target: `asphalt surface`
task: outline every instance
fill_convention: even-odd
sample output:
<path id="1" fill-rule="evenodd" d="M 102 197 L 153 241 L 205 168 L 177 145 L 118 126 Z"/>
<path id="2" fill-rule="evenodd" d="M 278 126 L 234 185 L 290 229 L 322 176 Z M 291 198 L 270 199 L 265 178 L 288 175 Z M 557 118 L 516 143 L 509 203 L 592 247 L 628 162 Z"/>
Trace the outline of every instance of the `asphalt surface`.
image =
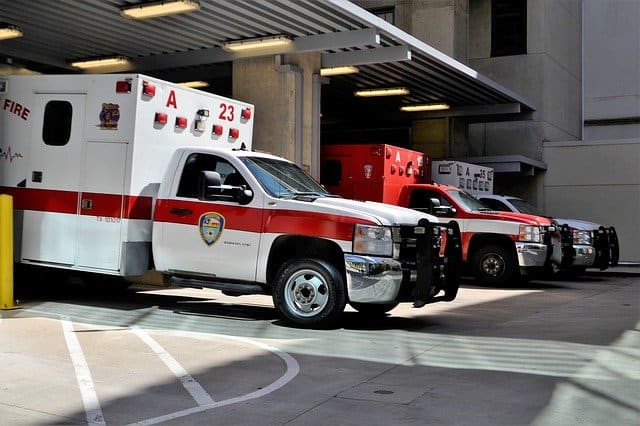
<path id="1" fill-rule="evenodd" d="M 590 272 L 581 277 L 549 281 L 536 280 L 503 288 L 482 287 L 466 280 L 455 302 L 432 304 L 416 310 L 407 304 L 394 309 L 387 318 L 369 319 L 348 308 L 340 327 L 328 330 L 303 330 L 290 327 L 278 318 L 268 296 L 227 297 L 217 291 L 139 286 L 120 291 L 105 283 L 69 281 L 51 273 L 17 283 L 15 292 L 22 309 L 0 311 L 0 420 L 8 425 L 81 424 L 368 425 L 640 425 L 640 268 L 619 267 L 603 272 Z"/>

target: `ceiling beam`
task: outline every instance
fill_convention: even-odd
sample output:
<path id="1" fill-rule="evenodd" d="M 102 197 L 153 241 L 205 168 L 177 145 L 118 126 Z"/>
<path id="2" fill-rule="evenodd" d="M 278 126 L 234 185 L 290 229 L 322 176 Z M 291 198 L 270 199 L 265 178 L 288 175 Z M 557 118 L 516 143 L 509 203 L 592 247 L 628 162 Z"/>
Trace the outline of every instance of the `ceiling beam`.
<path id="1" fill-rule="evenodd" d="M 334 53 L 322 53 L 322 67 L 333 67 L 353 65 L 361 65 L 411 60 L 411 51 L 408 46 L 400 45 L 401 46 L 382 47 L 371 49 Z"/>
<path id="2" fill-rule="evenodd" d="M 379 35 L 375 29 L 358 30 L 329 33 L 294 38 L 290 47 L 255 51 L 238 52 L 234 53 L 225 51 L 222 47 L 215 47 L 185 52 L 151 56 L 135 59 L 135 66 L 137 70 L 151 70 L 199 65 L 221 62 L 226 62 L 244 58 L 273 55 L 277 54 L 298 53 L 378 45 L 380 41 Z"/>

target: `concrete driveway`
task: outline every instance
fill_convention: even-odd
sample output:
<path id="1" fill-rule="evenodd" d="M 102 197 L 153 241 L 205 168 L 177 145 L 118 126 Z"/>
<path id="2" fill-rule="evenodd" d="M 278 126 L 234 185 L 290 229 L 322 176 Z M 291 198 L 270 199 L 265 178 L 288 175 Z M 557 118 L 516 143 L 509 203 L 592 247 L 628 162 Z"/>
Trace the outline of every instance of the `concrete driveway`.
<path id="1" fill-rule="evenodd" d="M 89 424 L 354 425 L 591 425 L 640 423 L 640 268 L 617 267 L 611 271 L 589 273 L 578 280 L 534 281 L 509 288 L 487 288 L 465 281 L 456 301 L 417 309 L 402 304 L 383 319 L 370 320 L 349 309 L 340 328 L 320 331 L 290 328 L 278 319 L 269 297 L 255 296 L 232 298 L 215 291 L 188 289 L 161 289 L 139 286 L 121 292 L 98 290 L 92 286 L 57 282 L 56 278 L 16 288 L 23 310 L 0 311 L 0 416 L 4 424 Z"/>

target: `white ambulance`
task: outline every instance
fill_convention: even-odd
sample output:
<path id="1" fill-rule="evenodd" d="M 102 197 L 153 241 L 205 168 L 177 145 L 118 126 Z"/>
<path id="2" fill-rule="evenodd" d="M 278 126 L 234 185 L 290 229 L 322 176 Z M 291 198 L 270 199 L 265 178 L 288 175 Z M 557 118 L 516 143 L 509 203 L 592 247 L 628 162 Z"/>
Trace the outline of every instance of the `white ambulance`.
<path id="1" fill-rule="evenodd" d="M 338 319 L 347 302 L 365 314 L 385 313 L 404 300 L 418 305 L 455 299 L 458 287 L 459 232 L 455 225 L 438 225 L 435 217 L 407 209 L 376 203 L 352 201 L 333 197 L 292 162 L 270 155 L 251 151 L 254 112 L 253 105 L 183 87 L 143 75 L 123 75 L 11 76 L 0 80 L 0 191 L 15 197 L 16 262 L 122 276 L 141 275 L 153 266 L 172 284 L 216 288 L 233 295 L 263 293 L 272 295 L 276 307 L 283 317 L 301 326 L 323 326 Z"/>

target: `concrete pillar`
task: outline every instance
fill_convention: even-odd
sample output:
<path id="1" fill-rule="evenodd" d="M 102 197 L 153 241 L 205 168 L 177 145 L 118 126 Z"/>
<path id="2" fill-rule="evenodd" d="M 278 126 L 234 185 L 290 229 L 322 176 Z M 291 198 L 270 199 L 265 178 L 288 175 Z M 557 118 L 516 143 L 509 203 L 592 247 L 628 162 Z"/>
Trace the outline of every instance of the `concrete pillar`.
<path id="1" fill-rule="evenodd" d="M 255 149 L 266 151 L 293 161 L 315 177 L 319 179 L 320 128 L 319 124 L 320 104 L 320 80 L 318 76 L 321 60 L 320 53 L 294 55 L 282 55 L 245 59 L 234 61 L 233 68 L 233 98 L 255 104 L 254 141 L 253 145 Z"/>
<path id="2" fill-rule="evenodd" d="M 396 25 L 419 39 L 463 63 L 467 63 L 468 53 L 468 32 L 469 10 L 469 0 L 406 0 L 396 3 Z"/>

